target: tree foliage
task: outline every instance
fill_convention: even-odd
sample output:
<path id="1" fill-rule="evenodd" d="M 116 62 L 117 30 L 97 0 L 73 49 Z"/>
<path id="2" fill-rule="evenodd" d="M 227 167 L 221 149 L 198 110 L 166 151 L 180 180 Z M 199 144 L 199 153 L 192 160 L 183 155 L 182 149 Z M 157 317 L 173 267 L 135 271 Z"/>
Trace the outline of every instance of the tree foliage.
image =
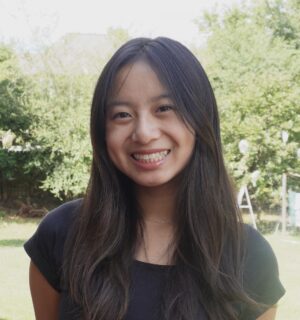
<path id="1" fill-rule="evenodd" d="M 66 199 L 81 195 L 86 190 L 91 160 L 91 148 L 89 136 L 89 116 L 91 100 L 95 84 L 100 71 L 108 57 L 99 56 L 94 52 L 86 52 L 90 61 L 94 63 L 96 72 L 86 72 L 85 66 L 64 67 L 64 57 L 57 56 L 54 50 L 48 49 L 40 52 L 39 59 L 42 63 L 41 71 L 31 75 L 31 80 L 34 85 L 30 101 L 33 112 L 38 118 L 36 122 L 31 124 L 31 131 L 44 150 L 48 150 L 50 156 L 42 161 L 46 178 L 42 180 L 42 189 L 49 191 L 57 197 Z M 119 29 L 108 29 L 107 38 L 113 52 L 118 45 L 129 37 L 127 31 Z M 61 66 L 58 71 L 57 66 Z"/>
<path id="2" fill-rule="evenodd" d="M 203 61 L 215 90 L 220 110 L 224 149 L 229 169 L 240 184 L 250 184 L 252 195 L 257 205 L 268 204 L 279 204 L 280 195 L 281 173 L 300 170 L 299 161 L 297 157 L 297 150 L 299 146 L 300 122 L 300 53 L 297 42 L 300 29 L 299 22 L 294 19 L 295 13 L 291 8 L 296 2 L 289 2 L 277 1 L 258 3 L 250 8 L 242 8 L 236 7 L 229 10 L 222 16 L 206 14 L 203 20 L 199 22 L 200 27 L 209 32 L 207 47 L 198 53 L 200 61 Z M 249 150 L 244 156 L 239 149 L 239 142 L 244 139 L 249 143 Z M 282 131 L 289 132 L 288 144 L 284 144 L 281 137 Z M 259 174 L 257 183 L 251 184 L 251 176 Z M 298 18 L 300 12 L 298 5 Z"/>
<path id="3" fill-rule="evenodd" d="M 200 29 L 208 34 L 206 47 L 195 52 L 207 71 L 215 90 L 220 111 L 224 150 L 228 167 L 239 185 L 248 184 L 252 196 L 257 206 L 270 205 L 278 205 L 280 198 L 281 176 L 283 172 L 300 172 L 300 162 L 295 153 L 299 150 L 300 126 L 300 5 L 298 0 L 276 0 L 272 1 L 257 1 L 250 7 L 234 7 L 222 14 L 205 14 L 198 22 Z M 90 62 L 87 69 L 82 65 L 76 67 L 76 57 L 66 65 L 57 53 L 76 47 L 76 35 L 72 35 L 62 49 L 57 51 L 57 47 L 45 48 L 36 54 L 27 53 L 26 75 L 21 72 L 17 57 L 12 50 L 4 46 L 0 46 L 0 158 L 1 180 L 28 189 L 34 186 L 50 192 L 57 197 L 65 199 L 81 195 L 86 188 L 91 158 L 91 150 L 88 131 L 90 105 L 96 79 L 108 56 L 101 57 L 93 51 L 90 56 L 78 60 L 82 64 Z M 104 42 L 109 44 L 112 53 L 122 43 L 130 38 L 124 29 L 109 29 Z M 247 140 L 249 147 L 247 154 L 242 154 L 239 149 L 240 140 Z M 282 131 L 288 132 L 289 136 L 286 145 L 282 140 Z M 258 177 L 257 182 L 253 182 L 253 176 Z"/>
<path id="4" fill-rule="evenodd" d="M 86 75 L 68 75 L 64 74 L 60 75 L 43 73 L 34 75 L 35 83 L 34 94 L 31 99 L 32 107 L 38 117 L 38 121 L 32 124 L 31 129 L 34 136 L 38 139 L 39 143 L 45 150 L 49 150 L 49 158 L 44 160 L 44 169 L 46 173 L 46 178 L 42 182 L 42 188 L 49 191 L 58 197 L 66 198 L 82 194 L 86 187 L 91 156 L 91 150 L 88 135 L 88 120 L 90 100 L 92 95 L 93 77 Z"/>
<path id="5" fill-rule="evenodd" d="M 35 189 L 43 175 L 43 171 L 41 167 L 37 166 L 34 159 L 40 151 L 36 146 L 36 142 L 30 130 L 31 125 L 35 122 L 36 118 L 34 114 L 30 112 L 29 103 L 30 82 L 21 71 L 18 64 L 18 60 L 12 49 L 2 45 L 0 48 L 0 142 L 0 198 L 7 200 L 10 194 L 21 187 L 29 192 Z"/>

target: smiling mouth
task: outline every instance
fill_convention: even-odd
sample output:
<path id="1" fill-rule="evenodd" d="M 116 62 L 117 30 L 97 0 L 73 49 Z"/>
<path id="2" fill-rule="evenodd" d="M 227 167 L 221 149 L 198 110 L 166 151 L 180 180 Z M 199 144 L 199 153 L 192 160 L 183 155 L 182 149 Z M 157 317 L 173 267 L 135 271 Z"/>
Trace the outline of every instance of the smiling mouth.
<path id="1" fill-rule="evenodd" d="M 136 160 L 140 162 L 149 163 L 151 163 L 161 161 L 169 154 L 171 150 L 165 150 L 163 151 L 157 152 L 145 154 L 137 153 L 133 153 L 131 156 Z"/>

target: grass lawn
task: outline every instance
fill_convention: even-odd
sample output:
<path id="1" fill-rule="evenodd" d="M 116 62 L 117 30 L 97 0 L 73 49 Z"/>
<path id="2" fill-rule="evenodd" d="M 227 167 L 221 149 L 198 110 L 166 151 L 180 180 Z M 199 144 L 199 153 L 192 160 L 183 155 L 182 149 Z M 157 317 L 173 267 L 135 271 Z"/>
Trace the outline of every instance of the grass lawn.
<path id="1" fill-rule="evenodd" d="M 0 218 L 0 254 L 1 258 L 0 269 L 0 320 L 33 320 L 34 316 L 28 283 L 28 268 L 29 260 L 22 247 L 23 243 L 32 235 L 37 226 L 38 220 L 13 218 Z M 278 235 L 270 235 L 266 237 L 272 246 L 278 259 L 280 269 L 281 279 L 287 291 L 286 295 L 280 300 L 276 320 L 300 320 L 300 238 L 290 236 L 282 237 Z"/>
<path id="2" fill-rule="evenodd" d="M 300 237 L 284 237 L 273 235 L 266 237 L 271 244 L 276 255 L 278 260 L 281 280 L 286 290 L 286 294 L 279 302 L 279 306 L 277 314 L 276 320 L 296 320 L 300 319 Z"/>
<path id="3" fill-rule="evenodd" d="M 0 269 L 0 320 L 30 320 L 34 319 L 34 314 L 32 306 L 28 282 L 28 273 L 29 259 L 22 248 L 23 244 L 30 236 L 33 233 L 37 226 L 38 220 L 12 218 L 8 219 L 0 218 L 0 254 L 1 258 Z"/>

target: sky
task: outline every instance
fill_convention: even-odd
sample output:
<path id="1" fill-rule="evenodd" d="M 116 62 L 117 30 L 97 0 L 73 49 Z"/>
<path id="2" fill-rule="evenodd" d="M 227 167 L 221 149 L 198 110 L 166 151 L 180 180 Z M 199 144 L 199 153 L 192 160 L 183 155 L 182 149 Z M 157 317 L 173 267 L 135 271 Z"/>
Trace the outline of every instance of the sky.
<path id="1" fill-rule="evenodd" d="M 91 33 L 104 34 L 110 26 L 114 28 L 121 27 L 127 29 L 131 36 L 167 36 L 188 44 L 193 43 L 197 44 L 203 41 L 194 20 L 202 15 L 205 10 L 213 11 L 221 11 L 237 3 L 243 2 L 243 0 L 149 0 L 76 0 L 0 0 L 0 41 L 8 42 L 12 40 L 21 46 L 27 46 L 38 41 L 46 43 L 51 43 L 67 33 Z"/>

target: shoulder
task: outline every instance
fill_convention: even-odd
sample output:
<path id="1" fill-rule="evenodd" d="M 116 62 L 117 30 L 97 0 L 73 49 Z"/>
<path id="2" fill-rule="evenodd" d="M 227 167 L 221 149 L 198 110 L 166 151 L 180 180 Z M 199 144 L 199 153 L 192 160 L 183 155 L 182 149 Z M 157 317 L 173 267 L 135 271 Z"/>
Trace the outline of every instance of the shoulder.
<path id="1" fill-rule="evenodd" d="M 245 251 L 245 263 L 246 269 L 249 273 L 251 271 L 256 272 L 256 277 L 259 276 L 261 269 L 257 270 L 258 267 L 263 267 L 265 268 L 272 267 L 272 270 L 278 275 L 278 265 L 276 257 L 274 251 L 269 243 L 261 233 L 252 227 L 245 224 L 244 227 Z"/>
<path id="2" fill-rule="evenodd" d="M 35 240 L 42 250 L 49 250 L 56 251 L 60 253 L 62 250 L 69 231 L 75 219 L 79 212 L 80 206 L 81 208 L 82 199 L 78 199 L 65 203 L 49 212 L 43 219 L 38 226 L 37 230 L 33 236 L 28 242 Z"/>
<path id="3" fill-rule="evenodd" d="M 243 225 L 245 243 L 245 247 L 247 256 L 250 257 L 253 255 L 257 255 L 269 253 L 267 254 L 272 255 L 274 254 L 271 246 L 269 243 L 262 234 L 251 226 L 246 224 Z"/>
<path id="4" fill-rule="evenodd" d="M 46 233 L 52 233 L 66 235 L 69 229 L 72 224 L 78 213 L 82 203 L 82 199 L 75 199 L 77 200 L 70 201 L 65 203 L 49 212 L 43 219 L 40 224 L 39 227 L 40 230 Z"/>
<path id="5" fill-rule="evenodd" d="M 78 213 L 82 202 L 82 198 L 77 200 L 71 201 L 64 204 L 53 210 L 46 215 L 41 222 L 33 235 L 24 245 L 24 249 L 38 269 L 56 291 L 60 291 L 60 278 L 63 256 L 64 245 L 69 231 Z"/>
<path id="6" fill-rule="evenodd" d="M 78 213 L 82 203 L 82 199 L 78 199 L 68 202 L 67 202 L 47 213 L 40 223 L 35 233 L 32 238 L 37 238 L 41 241 L 43 237 L 48 242 L 55 237 L 65 237 L 69 230 Z"/>
<path id="7" fill-rule="evenodd" d="M 277 259 L 271 246 L 267 240 L 256 230 L 250 226 L 244 224 L 245 248 L 244 275 L 244 285 L 247 292 L 253 299 L 260 303 L 271 305 L 275 304 L 285 292 L 279 278 L 279 271 Z"/>

